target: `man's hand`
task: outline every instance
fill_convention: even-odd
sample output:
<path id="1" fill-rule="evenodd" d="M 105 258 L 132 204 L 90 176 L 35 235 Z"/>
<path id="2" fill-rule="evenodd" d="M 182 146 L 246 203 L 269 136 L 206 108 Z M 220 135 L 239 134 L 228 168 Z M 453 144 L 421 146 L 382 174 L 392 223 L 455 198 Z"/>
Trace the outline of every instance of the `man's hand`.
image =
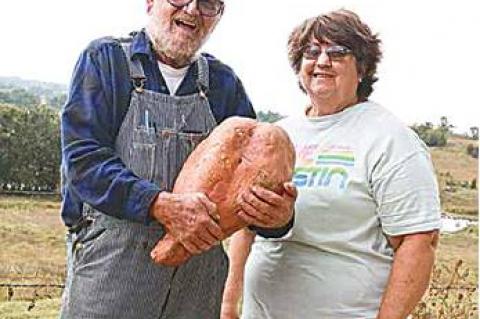
<path id="1" fill-rule="evenodd" d="M 216 206 L 214 203 L 209 200 L 205 194 L 201 193 L 177 194 L 162 192 L 157 196 L 150 209 L 150 216 L 151 216 L 165 226 L 169 233 L 174 237 L 192 254 L 199 254 L 209 249 L 216 244 L 225 237 L 220 227 L 215 221 L 219 219 Z"/>
<path id="2" fill-rule="evenodd" d="M 274 192 L 259 186 L 254 186 L 247 192 L 241 196 L 240 203 L 242 209 L 239 211 L 238 216 L 247 223 L 254 226 L 265 228 L 277 228 L 285 226 L 292 218 L 294 205 L 297 195 L 297 190 L 293 183 L 289 182 L 283 184 L 284 190 L 283 195 L 279 195 Z"/>

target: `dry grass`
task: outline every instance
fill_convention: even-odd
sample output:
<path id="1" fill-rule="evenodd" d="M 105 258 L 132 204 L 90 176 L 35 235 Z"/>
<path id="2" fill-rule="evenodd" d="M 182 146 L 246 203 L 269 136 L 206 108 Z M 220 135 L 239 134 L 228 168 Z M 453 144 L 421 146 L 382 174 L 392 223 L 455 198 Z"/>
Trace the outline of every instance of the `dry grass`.
<path id="1" fill-rule="evenodd" d="M 465 214 L 474 216 L 478 216 L 478 187 L 472 190 L 471 184 L 474 179 L 478 180 L 478 159 L 473 158 L 467 154 L 467 147 L 469 143 L 478 146 L 478 141 L 474 140 L 469 140 L 454 136 L 449 139 L 448 145 L 445 147 L 430 149 L 438 180 L 441 193 L 442 207 L 444 211 L 457 214 Z"/>
<path id="2" fill-rule="evenodd" d="M 59 284 L 63 283 L 65 270 L 65 246 L 64 242 L 65 230 L 59 216 L 59 200 L 33 198 L 13 196 L 12 197 L 0 196 L 0 282 L 10 282 L 36 284 L 54 283 Z M 2 287 L 0 291 L 0 301 L 8 299 L 17 300 L 29 300 L 35 298 L 35 294 L 41 297 L 58 297 L 61 292 L 57 289 L 13 289 L 14 295 L 9 298 L 7 288 Z"/>
<path id="3" fill-rule="evenodd" d="M 471 226 L 460 232 L 452 234 L 441 234 L 441 236 L 437 254 L 437 263 L 442 264 L 449 264 L 460 259 L 463 261 L 463 266 L 474 270 L 478 270 L 478 226 Z M 474 282 L 477 283 L 477 278 L 474 278 Z M 479 271 L 475 271 L 476 274 Z"/>
<path id="4" fill-rule="evenodd" d="M 478 141 L 474 140 L 469 140 L 454 136 L 450 137 L 446 147 L 436 147 L 430 148 L 434 165 L 438 173 L 450 173 L 454 180 L 461 181 L 470 181 L 478 176 L 478 159 L 475 159 L 466 153 L 468 144 L 478 145 Z"/>
<path id="5" fill-rule="evenodd" d="M 64 242 L 65 230 L 59 216 L 59 201 L 40 199 L 33 200 L 25 197 L 0 197 L 0 237 L 2 248 L 0 252 L 0 275 L 11 274 L 30 274 L 37 273 L 43 275 L 57 275 L 64 272 L 65 247 Z"/>
<path id="6" fill-rule="evenodd" d="M 449 266 L 437 267 L 434 269 L 432 282 L 427 295 L 417 306 L 412 316 L 415 319 L 469 319 L 478 318 L 478 287 L 475 285 L 469 285 L 465 283 L 468 282 L 469 272 L 468 268 L 462 268 L 462 264 L 459 260 L 458 262 Z M 445 280 L 449 282 L 446 284 L 441 284 Z"/>
<path id="7" fill-rule="evenodd" d="M 430 288 L 427 294 L 416 310 L 414 318 L 419 319 L 427 319 L 432 318 L 441 319 L 460 318 L 464 319 L 471 318 L 478 318 L 478 226 L 470 226 L 464 231 L 454 234 L 442 234 L 438 249 L 436 265 L 432 277 Z"/>
<path id="8" fill-rule="evenodd" d="M 60 306 L 60 301 L 59 297 L 54 299 L 45 299 L 36 301 L 34 305 L 31 301 L 22 301 L 0 302 L 0 314 L 1 318 L 6 319 L 58 319 L 58 310 Z M 32 309 L 33 304 L 34 306 Z"/>
<path id="9" fill-rule="evenodd" d="M 417 315 L 415 318 L 421 319 L 434 318 L 441 319 L 460 318 L 464 319 L 471 318 L 478 318 L 478 226 L 471 226 L 460 233 L 452 234 L 442 234 L 438 250 L 436 266 L 432 276 L 432 280 L 430 289 L 427 295 L 417 308 Z"/>

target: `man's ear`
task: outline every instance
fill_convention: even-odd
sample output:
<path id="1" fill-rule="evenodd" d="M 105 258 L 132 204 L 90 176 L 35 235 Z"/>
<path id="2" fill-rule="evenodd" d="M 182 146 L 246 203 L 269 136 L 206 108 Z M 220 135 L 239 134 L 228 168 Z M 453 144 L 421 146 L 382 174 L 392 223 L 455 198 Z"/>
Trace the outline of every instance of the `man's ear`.
<path id="1" fill-rule="evenodd" d="M 154 2 L 154 0 L 146 0 L 147 12 L 149 14 L 153 6 Z"/>

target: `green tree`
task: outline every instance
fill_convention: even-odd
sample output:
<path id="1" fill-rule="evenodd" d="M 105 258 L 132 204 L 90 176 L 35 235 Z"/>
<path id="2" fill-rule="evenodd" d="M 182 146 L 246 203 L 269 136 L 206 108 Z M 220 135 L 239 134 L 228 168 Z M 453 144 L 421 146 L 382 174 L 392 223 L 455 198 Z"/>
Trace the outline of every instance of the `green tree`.
<path id="1" fill-rule="evenodd" d="M 417 125 L 413 125 L 412 128 L 423 141 L 429 146 L 437 146 L 437 147 L 446 145 L 448 140 L 449 132 L 448 126 L 441 125 L 440 127 L 434 127 L 431 123 L 427 122 L 428 123 Z"/>
<path id="2" fill-rule="evenodd" d="M 14 165 L 15 161 L 14 155 L 11 151 L 13 148 L 14 136 L 18 128 L 17 124 L 20 113 L 19 109 L 15 107 L 6 105 L 0 105 L 0 175 L 0 183 L 9 180 L 11 175 L 12 175 L 11 170 Z"/>
<path id="3" fill-rule="evenodd" d="M 261 122 L 266 122 L 273 123 L 285 117 L 279 113 L 273 112 L 269 110 L 270 111 L 265 112 L 261 111 L 257 112 L 257 119 Z"/>
<path id="4" fill-rule="evenodd" d="M 18 88 L 14 89 L 0 92 L 0 103 L 18 105 L 16 106 L 33 107 L 39 105 L 41 101 L 40 97 L 24 89 Z"/>
<path id="5" fill-rule="evenodd" d="M 48 100 L 48 104 L 53 107 L 58 109 L 62 108 L 66 101 L 67 97 L 68 96 L 64 93 L 62 93 L 54 96 Z"/>
<path id="6" fill-rule="evenodd" d="M 446 116 L 442 116 L 440 119 L 440 124 L 442 128 L 448 128 L 449 124 L 448 123 L 448 118 Z"/>
<path id="7" fill-rule="evenodd" d="M 472 144 L 468 144 L 467 147 L 467 154 L 468 154 L 474 158 L 478 158 L 479 152 L 479 147 Z"/>
<path id="8" fill-rule="evenodd" d="M 38 106 L 30 109 L 2 106 L 0 110 L 0 143 L 2 151 L 0 158 L 0 184 L 9 184 L 21 186 L 26 189 L 40 188 L 47 189 L 56 189 L 59 182 L 60 148 L 59 120 L 58 111 L 46 106 Z"/>

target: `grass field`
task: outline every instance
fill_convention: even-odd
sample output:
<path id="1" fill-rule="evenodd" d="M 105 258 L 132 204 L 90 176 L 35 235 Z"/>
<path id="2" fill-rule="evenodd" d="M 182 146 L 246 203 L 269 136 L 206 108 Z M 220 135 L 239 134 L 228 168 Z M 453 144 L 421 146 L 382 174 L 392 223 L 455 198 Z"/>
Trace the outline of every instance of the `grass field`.
<path id="1" fill-rule="evenodd" d="M 62 284 L 64 280 L 65 266 L 65 250 L 64 243 L 65 231 L 59 216 L 60 202 L 54 198 L 38 198 L 0 195 L 0 284 L 10 283 L 45 284 Z M 441 319 L 462 318 L 477 318 L 478 248 L 478 226 L 472 226 L 462 232 L 450 235 L 442 234 L 438 251 L 436 267 L 430 291 L 416 310 L 415 319 L 437 318 Z M 446 148 L 432 149 L 432 155 L 442 191 L 442 203 L 444 210 L 476 219 L 478 214 L 478 190 L 467 187 L 465 182 L 477 178 L 478 161 L 468 156 L 464 151 L 470 141 L 454 138 Z M 52 288 L 14 288 L 0 287 L 0 318 L 4 319 L 57 318 L 60 304 L 60 289 Z"/>
<path id="2" fill-rule="evenodd" d="M 59 216 L 60 203 L 54 198 L 32 198 L 12 196 L 0 196 L 0 283 L 37 284 L 63 284 L 65 269 L 65 250 L 64 241 L 65 231 Z M 33 289 L 0 287 L 0 318 L 22 318 L 56 318 L 58 314 L 61 290 L 54 288 L 37 288 Z"/>
<path id="3" fill-rule="evenodd" d="M 456 136 L 451 136 L 446 147 L 434 148 L 430 150 L 441 192 L 442 209 L 446 212 L 463 215 L 470 215 L 476 219 L 478 215 L 478 187 L 472 188 L 472 183 L 475 179 L 475 184 L 478 180 L 478 159 L 473 158 L 467 154 L 467 146 L 471 144 L 478 147 L 478 141 L 466 139 Z"/>
<path id="4" fill-rule="evenodd" d="M 416 319 L 427 319 L 432 318 L 445 319 L 456 318 L 461 319 L 478 318 L 478 226 L 472 226 L 461 232 L 453 234 L 442 234 L 437 252 L 437 256 L 435 268 L 433 273 L 429 292 L 425 296 L 422 303 L 416 308 Z"/>
<path id="5" fill-rule="evenodd" d="M 54 200 L 19 197 L 8 197 L 0 196 L 0 283 L 12 282 L 21 283 L 48 284 L 56 284 L 63 283 L 64 277 L 64 235 L 65 231 L 58 216 L 59 203 Z M 459 305 L 473 310 L 476 306 L 477 292 L 456 288 L 460 287 L 476 287 L 478 280 L 478 227 L 474 226 L 459 233 L 442 235 L 437 258 L 437 271 L 432 286 L 443 287 L 451 286 L 456 289 L 449 289 L 447 297 L 454 300 L 447 300 L 443 307 L 450 310 Z M 0 318 L 16 318 L 20 319 L 35 318 L 40 318 L 44 319 L 57 317 L 60 303 L 60 289 L 48 288 L 27 289 L 21 288 L 13 288 L 13 296 L 8 297 L 8 289 L 4 287 L 0 289 Z M 438 299 L 438 290 L 432 290 L 426 298 L 426 303 L 431 303 Z M 456 273 L 455 268 L 459 260 L 463 261 L 457 272 L 459 276 L 455 279 L 455 286 L 451 284 L 452 276 Z M 437 318 L 470 318 L 446 316 Z M 457 300 L 459 293 L 463 294 L 462 300 Z M 438 308 L 442 305 L 437 304 L 434 308 Z M 468 269 L 468 276 L 464 273 Z M 415 318 L 429 318 L 419 316 Z"/>

